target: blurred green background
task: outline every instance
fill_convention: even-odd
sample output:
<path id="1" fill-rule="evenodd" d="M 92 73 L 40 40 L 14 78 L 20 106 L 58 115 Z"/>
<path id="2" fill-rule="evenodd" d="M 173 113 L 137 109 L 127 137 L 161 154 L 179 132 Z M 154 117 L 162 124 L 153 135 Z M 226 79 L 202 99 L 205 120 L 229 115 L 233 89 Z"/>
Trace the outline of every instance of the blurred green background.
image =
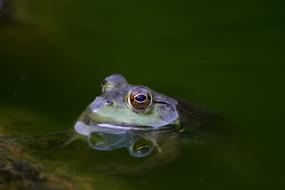
<path id="1" fill-rule="evenodd" d="M 2 9 L 0 21 L 0 106 L 12 106 L 30 109 L 43 114 L 63 124 L 66 128 L 70 128 L 80 113 L 100 92 L 100 83 L 103 78 L 114 73 L 119 73 L 125 76 L 130 83 L 143 84 L 165 94 L 185 99 L 225 115 L 240 131 L 240 149 L 227 153 L 239 161 L 230 161 L 231 168 L 221 161 L 203 157 L 203 153 L 196 155 L 189 153 L 188 157 L 164 170 L 144 176 L 140 184 L 133 178 L 123 179 L 138 189 L 142 188 L 165 189 L 192 187 L 196 189 L 266 189 L 285 185 L 284 174 L 284 96 L 284 63 L 285 25 L 283 1 L 259 1 L 255 0 L 239 1 L 190 1 L 183 0 L 171 1 L 87 1 L 64 0 L 58 1 L 13 0 Z"/>

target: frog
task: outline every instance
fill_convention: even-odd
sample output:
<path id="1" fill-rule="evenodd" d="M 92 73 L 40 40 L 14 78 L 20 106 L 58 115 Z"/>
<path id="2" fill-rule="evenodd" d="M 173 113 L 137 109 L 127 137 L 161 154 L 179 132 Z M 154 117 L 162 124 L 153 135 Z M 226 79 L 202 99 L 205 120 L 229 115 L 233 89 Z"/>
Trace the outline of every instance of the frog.
<path id="1" fill-rule="evenodd" d="M 110 151 L 116 149 L 126 147 L 131 156 L 139 158 L 144 157 L 152 153 L 154 149 L 159 149 L 156 140 L 157 134 L 167 131 L 177 131 L 181 129 L 180 118 L 177 108 L 177 100 L 157 92 L 146 86 L 129 84 L 127 80 L 120 74 L 114 74 L 107 77 L 102 81 L 101 86 L 102 91 L 101 95 L 97 96 L 93 102 L 91 102 L 83 112 L 74 126 L 75 131 L 79 134 L 87 137 L 87 141 L 91 147 L 97 150 L 101 150 Z"/>
<path id="2" fill-rule="evenodd" d="M 166 147 L 171 156 L 175 147 L 170 151 L 170 147 L 174 146 L 178 139 L 185 139 L 184 136 L 193 140 L 203 131 L 210 116 L 207 111 L 199 108 L 182 100 L 176 99 L 158 92 L 144 85 L 134 85 L 129 83 L 123 75 L 119 74 L 112 74 L 104 79 L 101 83 L 101 94 L 92 101 L 81 114 L 74 126 L 75 132 L 86 140 L 91 148 L 101 151 L 111 151 L 122 148 L 127 149 L 130 155 L 135 158 L 144 158 L 156 152 L 168 152 L 162 147 Z"/>

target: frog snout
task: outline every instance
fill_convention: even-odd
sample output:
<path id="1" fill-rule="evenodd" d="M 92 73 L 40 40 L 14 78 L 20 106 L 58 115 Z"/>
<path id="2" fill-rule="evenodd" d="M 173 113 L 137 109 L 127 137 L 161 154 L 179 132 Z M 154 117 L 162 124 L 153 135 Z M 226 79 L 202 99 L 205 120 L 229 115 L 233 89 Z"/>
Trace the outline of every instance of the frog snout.
<path id="1" fill-rule="evenodd" d="M 99 111 L 101 107 L 102 108 L 104 106 L 109 106 L 113 104 L 113 101 L 109 99 L 104 98 L 106 97 L 99 96 L 97 97 L 96 97 L 94 101 L 91 103 L 90 107 L 91 111 L 95 113 Z"/>

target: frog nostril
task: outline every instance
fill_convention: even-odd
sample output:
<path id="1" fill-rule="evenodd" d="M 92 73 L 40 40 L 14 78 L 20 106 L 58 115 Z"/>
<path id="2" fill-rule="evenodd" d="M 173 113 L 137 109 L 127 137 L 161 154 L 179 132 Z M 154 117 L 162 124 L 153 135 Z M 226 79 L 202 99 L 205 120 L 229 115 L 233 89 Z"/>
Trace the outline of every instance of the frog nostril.
<path id="1" fill-rule="evenodd" d="M 90 104 L 90 110 L 95 113 L 99 111 L 99 110 L 105 102 L 105 98 L 100 96 L 99 96 L 97 97 L 96 97 L 94 101 Z"/>
<path id="2" fill-rule="evenodd" d="M 113 101 L 108 99 L 108 100 L 105 101 L 105 103 L 107 106 L 111 106 L 113 103 Z"/>

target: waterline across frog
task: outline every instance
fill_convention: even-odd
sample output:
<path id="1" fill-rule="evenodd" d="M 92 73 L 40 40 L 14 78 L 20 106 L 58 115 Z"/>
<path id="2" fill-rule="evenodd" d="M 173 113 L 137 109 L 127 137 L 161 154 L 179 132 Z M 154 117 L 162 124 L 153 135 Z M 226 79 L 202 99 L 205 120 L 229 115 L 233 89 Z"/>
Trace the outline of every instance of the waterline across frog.
<path id="1" fill-rule="evenodd" d="M 174 99 L 159 93 L 145 86 L 139 85 L 130 85 L 122 75 L 115 74 L 106 78 L 102 83 L 102 94 L 95 99 L 86 109 L 81 115 L 74 127 L 76 132 L 81 135 L 86 136 L 89 144 L 93 148 L 99 150 L 112 150 L 124 147 L 128 149 L 129 153 L 134 157 L 144 157 L 152 153 L 155 148 L 158 149 L 156 140 L 158 134 L 169 131 L 178 131 L 181 129 L 179 113 L 177 109 L 178 102 Z"/>

